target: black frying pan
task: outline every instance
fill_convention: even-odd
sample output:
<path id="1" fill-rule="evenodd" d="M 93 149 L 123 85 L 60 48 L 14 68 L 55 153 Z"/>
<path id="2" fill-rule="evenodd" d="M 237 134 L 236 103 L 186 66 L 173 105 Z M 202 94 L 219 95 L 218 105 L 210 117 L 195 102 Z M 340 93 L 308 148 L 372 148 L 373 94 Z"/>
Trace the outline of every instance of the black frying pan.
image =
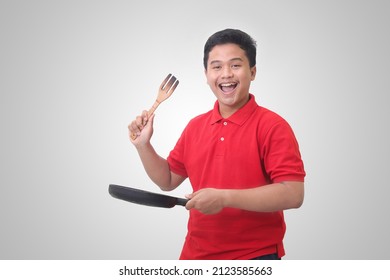
<path id="1" fill-rule="evenodd" d="M 149 206 L 168 208 L 171 208 L 177 205 L 185 206 L 188 201 L 187 199 L 180 198 L 159 194 L 137 189 L 132 188 L 118 185 L 110 184 L 109 187 L 109 194 L 115 198 L 138 204 Z"/>

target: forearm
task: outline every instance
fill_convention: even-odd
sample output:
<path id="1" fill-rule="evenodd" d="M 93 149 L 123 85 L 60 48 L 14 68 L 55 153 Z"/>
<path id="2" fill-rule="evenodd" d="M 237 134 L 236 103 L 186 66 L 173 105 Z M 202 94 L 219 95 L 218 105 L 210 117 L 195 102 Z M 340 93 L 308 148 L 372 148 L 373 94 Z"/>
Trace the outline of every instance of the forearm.
<path id="1" fill-rule="evenodd" d="M 137 151 L 139 155 L 146 172 L 153 182 L 159 186 L 163 190 L 170 190 L 173 188 L 171 184 L 171 174 L 169 166 L 167 161 L 163 158 L 158 155 L 151 144 L 149 143 L 144 145 L 137 147 Z"/>
<path id="2" fill-rule="evenodd" d="M 190 200 L 185 207 L 189 210 L 194 208 L 205 214 L 215 214 L 219 212 L 225 207 L 236 208 L 249 211 L 260 212 L 271 212 L 284 210 L 294 208 L 298 208 L 303 204 L 304 190 L 304 186 L 303 182 L 294 182 L 290 181 L 288 182 L 279 183 L 248 189 L 226 189 L 204 188 L 196 192 L 186 196 Z"/>
<path id="3" fill-rule="evenodd" d="M 255 188 L 242 190 L 223 190 L 223 203 L 224 207 L 232 207 L 250 211 L 263 212 L 270 212 L 284 210 L 294 208 L 298 208 L 302 205 L 304 196 L 304 186 L 303 182 L 285 182 L 281 183 L 277 183 Z"/>

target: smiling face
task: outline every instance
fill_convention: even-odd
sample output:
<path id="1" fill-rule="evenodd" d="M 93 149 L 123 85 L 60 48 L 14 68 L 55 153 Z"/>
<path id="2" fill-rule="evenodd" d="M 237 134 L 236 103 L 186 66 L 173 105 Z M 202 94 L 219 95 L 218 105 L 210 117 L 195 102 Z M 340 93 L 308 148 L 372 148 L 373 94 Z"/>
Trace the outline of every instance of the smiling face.
<path id="1" fill-rule="evenodd" d="M 227 44 L 217 45 L 210 51 L 205 72 L 208 84 L 219 101 L 219 110 L 222 117 L 227 118 L 233 114 L 248 102 L 249 98 L 249 90 L 251 81 L 255 80 L 256 72 L 256 66 L 250 67 L 249 61 L 244 50 L 235 44 L 229 43 Z"/>

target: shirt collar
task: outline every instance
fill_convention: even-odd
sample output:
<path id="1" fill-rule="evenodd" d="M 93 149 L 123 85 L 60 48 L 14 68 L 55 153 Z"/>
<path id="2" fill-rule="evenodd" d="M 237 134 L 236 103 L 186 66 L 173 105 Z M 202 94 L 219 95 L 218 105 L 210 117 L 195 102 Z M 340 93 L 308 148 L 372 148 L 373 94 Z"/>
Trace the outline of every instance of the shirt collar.
<path id="1" fill-rule="evenodd" d="M 250 93 L 250 98 L 248 102 L 231 116 L 230 117 L 225 120 L 227 120 L 238 125 L 242 125 L 250 116 L 258 106 L 258 105 L 255 100 L 255 96 L 251 94 Z M 214 103 L 214 107 L 210 124 L 213 124 L 223 119 L 219 112 L 219 105 L 218 100 Z"/>

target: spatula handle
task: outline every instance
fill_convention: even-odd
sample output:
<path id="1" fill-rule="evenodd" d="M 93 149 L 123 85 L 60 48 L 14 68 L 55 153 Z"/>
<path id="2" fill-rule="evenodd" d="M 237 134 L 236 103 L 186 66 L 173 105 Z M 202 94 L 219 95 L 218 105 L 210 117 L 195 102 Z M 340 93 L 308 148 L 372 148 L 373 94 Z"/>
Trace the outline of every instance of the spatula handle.
<path id="1" fill-rule="evenodd" d="M 189 200 L 188 199 L 178 198 L 177 199 L 177 204 L 176 202 L 177 205 L 186 206 L 186 204 Z"/>

